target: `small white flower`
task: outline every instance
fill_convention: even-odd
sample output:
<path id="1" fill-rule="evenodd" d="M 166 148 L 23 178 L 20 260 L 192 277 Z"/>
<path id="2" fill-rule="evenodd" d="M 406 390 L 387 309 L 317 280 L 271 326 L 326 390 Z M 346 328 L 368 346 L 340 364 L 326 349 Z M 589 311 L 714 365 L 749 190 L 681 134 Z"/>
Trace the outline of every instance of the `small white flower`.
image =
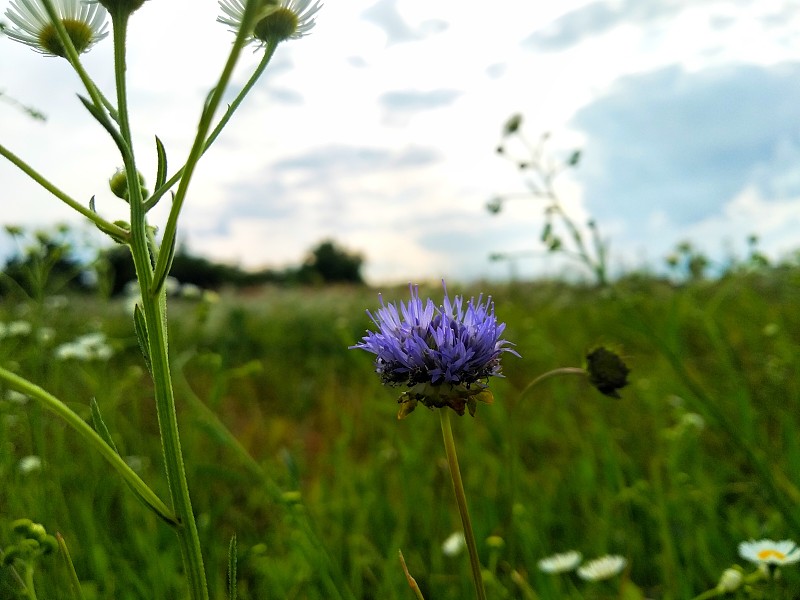
<path id="1" fill-rule="evenodd" d="M 741 586 L 743 580 L 743 576 L 742 572 L 733 568 L 728 568 L 723 572 L 717 585 L 716 590 L 720 592 L 727 593 L 735 591 Z"/>
<path id="2" fill-rule="evenodd" d="M 608 579 L 620 573 L 627 565 L 627 559 L 618 555 L 605 555 L 583 564 L 577 571 L 578 575 L 583 579 L 589 581 L 598 581 Z"/>
<path id="3" fill-rule="evenodd" d="M 448 536 L 442 544 L 442 552 L 447 556 L 452 557 L 457 555 L 462 552 L 466 545 L 465 537 L 463 531 L 457 531 Z"/>
<path id="4" fill-rule="evenodd" d="M 27 395 L 12 389 L 8 389 L 5 393 L 5 399 L 13 403 L 22 405 L 27 403 L 29 399 Z"/>
<path id="5" fill-rule="evenodd" d="M 20 473 L 25 474 L 40 470 L 42 466 L 42 461 L 40 457 L 35 455 L 30 455 L 22 458 L 19 462 L 17 467 Z"/>
<path id="6" fill-rule="evenodd" d="M 796 563 L 800 560 L 800 549 L 794 541 L 790 540 L 776 541 L 765 539 L 761 540 L 752 540 L 740 543 L 739 548 L 739 553 L 741 557 L 754 563 L 761 565 L 773 565 L 777 566 Z"/>
<path id="7" fill-rule="evenodd" d="M 67 360 L 74 359 L 84 361 L 89 361 L 98 360 L 105 361 L 112 357 L 114 353 L 113 348 L 108 344 L 106 336 L 101 331 L 84 335 L 70 342 L 58 346 L 55 350 L 55 355 L 58 360 Z"/>
<path id="8" fill-rule="evenodd" d="M 43 4 L 38 0 L 11 0 L 10 6 L 4 15 L 14 24 L 4 32 L 9 38 L 27 45 L 36 51 L 45 55 L 66 57 L 66 51 L 60 40 Z M 65 28 L 78 54 L 86 52 L 96 43 L 107 36 L 106 11 L 102 6 L 94 3 L 86 3 L 79 0 L 52 0 L 54 8 Z"/>
<path id="9" fill-rule="evenodd" d="M 539 569 L 546 573 L 560 573 L 572 571 L 578 566 L 582 558 L 581 553 L 572 550 L 567 552 L 555 554 L 539 560 L 538 565 Z"/>
<path id="10" fill-rule="evenodd" d="M 13 336 L 26 336 L 30 334 L 32 330 L 32 325 L 27 321 L 19 320 L 11 322 L 8 326 L 8 335 Z"/>
<path id="11" fill-rule="evenodd" d="M 315 15 L 322 6 L 318 0 L 261 0 L 260 14 L 256 17 L 255 24 L 249 42 L 256 43 L 260 48 L 270 42 L 301 38 L 308 34 L 315 24 Z M 224 14 L 217 18 L 217 21 L 232 28 L 233 33 L 238 33 L 243 19 L 245 8 L 245 0 L 219 0 L 220 8 Z"/>

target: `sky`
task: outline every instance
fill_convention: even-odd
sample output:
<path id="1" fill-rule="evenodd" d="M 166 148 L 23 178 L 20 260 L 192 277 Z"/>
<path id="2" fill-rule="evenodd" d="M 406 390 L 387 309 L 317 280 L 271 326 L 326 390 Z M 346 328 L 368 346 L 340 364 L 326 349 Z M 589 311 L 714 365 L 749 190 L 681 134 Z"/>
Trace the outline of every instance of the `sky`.
<path id="1" fill-rule="evenodd" d="M 719 261 L 732 254 L 744 257 L 748 235 L 759 235 L 761 249 L 773 258 L 785 257 L 800 247 L 800 4 L 787 0 L 647 0 L 465 3 L 452 0 L 326 0 L 310 36 L 282 43 L 262 79 L 198 167 L 180 221 L 180 239 L 193 253 L 251 268 L 279 268 L 300 263 L 309 249 L 326 238 L 364 256 L 367 281 L 376 284 L 425 280 L 584 275 L 579 265 L 547 257 L 539 238 L 544 216 L 542 200 L 526 196 L 507 202 L 496 216 L 485 207 L 494 196 L 526 190 L 520 170 L 495 152 L 508 116 L 523 114 L 523 134 L 532 141 L 549 132 L 545 155 L 556 161 L 581 148 L 579 166 L 560 174 L 553 185 L 565 208 L 582 224 L 592 217 L 610 245 L 611 269 L 660 268 L 675 245 L 687 239 Z M 177 169 L 189 152 L 203 100 L 219 74 L 234 36 L 217 21 L 217 2 L 194 0 L 148 0 L 131 19 L 128 44 L 128 86 L 137 161 L 147 182 L 155 180 L 155 134 L 165 143 L 170 166 Z M 96 197 L 97 210 L 108 218 L 125 218 L 126 205 L 109 193 L 107 180 L 122 163 L 112 143 L 78 102 L 79 81 L 63 59 L 40 56 L 23 45 L 0 37 L 0 91 L 48 115 L 45 124 L 30 119 L 9 102 L 0 102 L 0 142 L 75 198 Z M 6 161 L 0 160 L 3 205 L 0 224 L 42 226 L 59 221 L 82 222 L 78 216 Z M 112 44 L 108 37 L 83 57 L 87 70 L 107 96 L 114 97 Z M 227 99 L 232 99 L 261 57 L 250 46 L 237 67 Z M 151 224 L 164 224 L 166 205 L 151 212 Z M 509 262 L 489 261 L 492 252 L 518 257 Z"/>

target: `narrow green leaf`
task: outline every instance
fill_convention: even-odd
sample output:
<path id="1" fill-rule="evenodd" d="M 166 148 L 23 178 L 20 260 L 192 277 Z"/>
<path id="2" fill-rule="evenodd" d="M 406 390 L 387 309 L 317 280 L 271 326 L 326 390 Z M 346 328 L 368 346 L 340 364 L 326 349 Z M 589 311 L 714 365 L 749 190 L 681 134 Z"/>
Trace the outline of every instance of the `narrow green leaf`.
<path id="1" fill-rule="evenodd" d="M 74 600 L 85 600 L 80 583 L 64 539 L 61 534 L 57 532 L 56 537 L 60 551 L 62 557 L 68 573 L 71 595 Z"/>
<path id="2" fill-rule="evenodd" d="M 152 371 L 151 366 L 151 361 L 149 351 L 149 341 L 145 317 L 139 304 L 137 303 L 134 309 L 134 324 L 138 342 L 147 367 L 149 371 Z"/>
<path id="3" fill-rule="evenodd" d="M 95 398 L 92 398 L 90 402 L 90 406 L 93 425 L 95 430 L 100 436 L 115 452 L 119 453 L 111 436 L 109 431 L 104 422 L 100 413 L 99 407 Z"/>
<path id="4" fill-rule="evenodd" d="M 237 600 L 237 563 L 238 559 L 237 554 L 237 537 L 235 533 L 231 539 L 229 546 L 228 561 L 228 600 Z"/>
<path id="5" fill-rule="evenodd" d="M 89 203 L 89 207 L 91 211 L 95 213 L 97 212 L 95 206 L 95 196 L 93 195 L 90 200 Z"/>
<path id="6" fill-rule="evenodd" d="M 160 259 L 157 261 L 157 265 L 163 265 L 163 269 L 160 271 L 157 270 L 154 276 L 153 286 L 151 289 L 153 296 L 160 294 L 173 263 L 176 246 L 176 238 L 173 236 L 169 243 L 169 245 L 166 249 L 167 254 L 166 259 L 163 263 Z M 160 253 L 165 251 L 164 247 L 162 246 Z"/>
<path id="7" fill-rule="evenodd" d="M 155 138 L 157 151 L 158 161 L 155 189 L 158 189 L 165 184 L 167 173 L 167 160 L 166 151 L 164 146 L 160 139 L 156 136 Z"/>
<path id="8" fill-rule="evenodd" d="M 97 107 L 88 99 L 80 95 L 77 96 L 86 109 L 111 136 L 119 148 L 120 144 L 124 145 L 124 141 L 117 130 L 113 126 L 106 113 Z"/>

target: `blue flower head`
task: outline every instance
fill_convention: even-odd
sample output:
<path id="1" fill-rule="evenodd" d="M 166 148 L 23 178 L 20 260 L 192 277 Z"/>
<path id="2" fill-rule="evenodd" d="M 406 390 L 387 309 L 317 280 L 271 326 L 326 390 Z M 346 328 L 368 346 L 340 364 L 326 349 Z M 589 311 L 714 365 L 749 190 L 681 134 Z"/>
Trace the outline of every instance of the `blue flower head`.
<path id="1" fill-rule="evenodd" d="M 367 331 L 361 342 L 351 347 L 365 350 L 376 355 L 375 368 L 385 384 L 408 386 L 408 390 L 401 395 L 399 401 L 402 405 L 398 417 L 403 418 L 421 402 L 430 408 L 449 406 L 461 416 L 467 407 L 473 416 L 478 401 L 492 402 L 492 395 L 485 382 L 491 376 L 501 376 L 500 358 L 503 352 L 516 353 L 509 342 L 501 338 L 506 324 L 496 322 L 493 303 L 490 296 L 484 303 L 482 295 L 465 303 L 462 297 L 456 295 L 451 302 L 445 289 L 443 304 L 436 306 L 430 298 L 424 304 L 420 297 L 418 286 L 410 285 L 411 300 L 407 303 L 385 304 L 381 297 L 381 307 L 374 313 L 367 311 L 378 331 Z"/>

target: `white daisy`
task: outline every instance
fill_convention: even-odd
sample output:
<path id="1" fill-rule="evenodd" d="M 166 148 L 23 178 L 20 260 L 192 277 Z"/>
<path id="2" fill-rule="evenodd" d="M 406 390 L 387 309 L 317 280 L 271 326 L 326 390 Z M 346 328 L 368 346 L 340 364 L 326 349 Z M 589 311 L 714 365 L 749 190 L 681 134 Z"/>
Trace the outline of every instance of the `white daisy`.
<path id="1" fill-rule="evenodd" d="M 283 41 L 287 39 L 298 39 L 308 34 L 315 24 L 315 16 L 322 5 L 318 0 L 260 0 L 259 13 L 249 41 L 261 47 L 272 41 Z M 217 21 L 231 27 L 234 33 L 238 33 L 244 15 L 246 0 L 219 0 L 220 8 L 224 14 L 218 17 Z"/>
<path id="2" fill-rule="evenodd" d="M 589 581 L 598 581 L 608 579 L 620 573 L 627 566 L 627 559 L 618 555 L 606 555 L 589 561 L 577 569 L 577 574 L 583 579 Z"/>
<path id="3" fill-rule="evenodd" d="M 24 457 L 19 460 L 17 467 L 20 473 L 27 474 L 32 472 L 39 471 L 42 467 L 42 461 L 40 457 L 35 455 L 30 455 Z"/>
<path id="4" fill-rule="evenodd" d="M 541 571 L 547 573 L 561 573 L 571 571 L 575 569 L 581 561 L 582 557 L 581 553 L 573 550 L 567 552 L 555 554 L 538 561 L 538 566 Z"/>
<path id="5" fill-rule="evenodd" d="M 36 51 L 45 55 L 65 57 L 66 52 L 44 7 L 39 0 L 12 0 L 5 14 L 14 26 L 8 28 L 5 33 L 9 38 L 27 45 Z M 80 0 L 52 0 L 54 8 L 65 28 L 78 54 L 86 52 L 96 43 L 107 36 L 106 10 L 101 5 L 84 3 Z"/>
<path id="6" fill-rule="evenodd" d="M 800 559 L 800 549 L 794 541 L 790 540 L 776 541 L 764 539 L 762 540 L 752 540 L 740 543 L 739 548 L 739 553 L 741 557 L 752 562 L 760 565 L 775 566 L 797 563 Z"/>
<path id="7" fill-rule="evenodd" d="M 442 551 L 445 555 L 450 557 L 458 555 L 465 548 L 466 544 L 464 533 L 462 531 L 458 531 L 451 534 L 442 544 Z"/>

